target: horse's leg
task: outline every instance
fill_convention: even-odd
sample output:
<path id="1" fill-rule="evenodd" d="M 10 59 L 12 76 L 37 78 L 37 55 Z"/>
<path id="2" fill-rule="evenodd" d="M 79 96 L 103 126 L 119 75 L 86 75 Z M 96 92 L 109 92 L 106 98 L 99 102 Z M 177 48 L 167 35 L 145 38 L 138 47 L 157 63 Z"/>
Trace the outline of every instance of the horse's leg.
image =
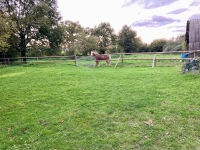
<path id="1" fill-rule="evenodd" d="M 100 66 L 99 61 L 96 61 L 96 66 Z"/>
<path id="2" fill-rule="evenodd" d="M 110 64 L 110 60 L 106 60 L 106 65 L 109 66 Z"/>

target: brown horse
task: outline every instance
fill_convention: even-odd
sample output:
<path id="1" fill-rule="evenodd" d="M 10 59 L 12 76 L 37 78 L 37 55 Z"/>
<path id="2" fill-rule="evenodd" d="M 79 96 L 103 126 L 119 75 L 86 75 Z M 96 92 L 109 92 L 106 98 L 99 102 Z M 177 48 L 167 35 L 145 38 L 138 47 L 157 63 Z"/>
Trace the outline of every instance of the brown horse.
<path id="1" fill-rule="evenodd" d="M 98 65 L 99 66 L 100 65 L 99 61 L 105 60 L 106 61 L 106 65 L 110 65 L 111 55 L 107 54 L 98 54 L 97 52 L 93 51 L 91 51 L 91 56 L 94 56 L 95 57 L 96 65 L 97 66 Z"/>

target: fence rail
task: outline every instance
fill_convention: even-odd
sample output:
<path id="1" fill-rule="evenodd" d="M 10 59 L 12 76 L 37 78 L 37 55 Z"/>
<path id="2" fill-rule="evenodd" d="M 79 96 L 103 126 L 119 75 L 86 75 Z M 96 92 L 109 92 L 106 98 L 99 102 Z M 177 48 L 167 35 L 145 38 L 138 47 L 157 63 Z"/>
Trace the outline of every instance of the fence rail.
<path id="1" fill-rule="evenodd" d="M 148 62 L 148 65 L 152 65 L 156 66 L 156 62 L 163 61 L 182 61 L 187 60 L 192 58 L 182 58 L 177 54 L 189 53 L 193 53 L 192 57 L 194 58 L 198 56 L 198 52 L 200 52 L 200 50 L 196 50 L 194 51 L 180 51 L 160 52 L 150 52 L 130 53 L 115 53 L 111 54 L 113 58 L 112 57 L 111 62 L 116 62 L 115 65 L 116 67 L 116 65 L 121 63 L 122 66 L 133 63 L 134 66 L 137 65 L 137 64 L 133 62 L 141 61 L 145 62 L 144 61 Z M 54 56 L 34 57 L 20 57 L 4 58 L 0 58 L 0 65 L 5 65 L 5 64 L 9 65 L 14 64 L 21 64 L 32 63 L 37 64 L 37 65 L 46 63 L 49 64 L 49 63 L 53 64 L 64 63 L 68 63 L 70 62 L 75 64 L 76 66 L 77 64 L 77 62 L 80 56 L 76 56 L 76 53 L 75 55 L 65 56 Z M 156 57 L 156 55 L 165 56 L 165 54 L 170 54 L 169 57 L 167 58 L 162 58 Z M 176 58 L 171 58 L 170 56 L 173 56 L 173 53 Z M 148 58 L 143 58 L 143 54 L 144 56 L 148 56 Z M 138 58 L 130 57 L 132 56 L 138 56 Z M 139 65 L 137 66 L 143 66 L 143 64 L 139 64 L 138 62 Z M 150 54 L 154 54 L 154 58 L 152 55 Z M 91 56 L 86 56 L 89 57 L 93 57 Z M 94 58 L 93 60 L 90 61 L 94 61 Z M 100 61 L 103 62 L 103 61 L 104 60 Z M 145 66 L 147 64 L 146 62 Z M 130 61 L 132 62 L 127 62 Z"/>

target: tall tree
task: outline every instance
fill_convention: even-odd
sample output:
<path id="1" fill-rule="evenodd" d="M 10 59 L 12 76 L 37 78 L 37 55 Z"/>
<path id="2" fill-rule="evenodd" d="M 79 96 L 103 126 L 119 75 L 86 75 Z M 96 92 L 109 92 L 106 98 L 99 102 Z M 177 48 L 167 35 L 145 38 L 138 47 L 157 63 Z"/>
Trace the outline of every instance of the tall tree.
<path id="1" fill-rule="evenodd" d="M 141 41 L 140 38 L 137 37 L 137 32 L 131 29 L 129 26 L 125 25 L 124 25 L 120 31 L 119 33 L 119 37 L 117 38 L 119 38 L 118 43 L 124 50 L 124 52 L 128 53 L 133 52 L 135 52 L 139 50 Z"/>
<path id="2" fill-rule="evenodd" d="M 12 19 L 16 23 L 17 31 L 11 36 L 14 36 L 16 40 L 15 41 L 11 41 L 13 47 L 14 47 L 19 51 L 20 51 L 22 57 L 25 57 L 28 49 L 27 50 L 27 45 L 30 44 L 30 41 L 33 40 L 41 42 L 47 42 L 47 47 L 52 48 L 57 48 L 62 41 L 62 38 L 57 38 L 61 36 L 61 31 L 58 35 L 58 22 L 61 18 L 61 17 L 57 10 L 57 1 L 55 0 L 2 0 L 0 4 L 0 8 L 5 10 L 7 13 Z"/>
<path id="3" fill-rule="evenodd" d="M 166 39 L 156 39 L 152 41 L 149 46 L 149 51 L 152 52 L 162 52 L 163 50 L 164 45 L 168 42 L 167 41 Z"/>
<path id="4" fill-rule="evenodd" d="M 0 11 L 0 36 L 1 34 L 0 39 L 0 52 L 1 56 L 0 57 L 5 57 L 6 53 L 7 52 L 9 47 L 10 47 L 9 40 L 10 37 L 16 29 L 16 25 L 4 11 Z"/>
<path id="5" fill-rule="evenodd" d="M 72 50 L 76 50 L 78 53 L 78 54 L 82 55 L 86 55 L 91 54 L 89 53 L 93 50 L 98 50 L 98 45 L 99 39 L 96 37 L 92 35 L 88 36 L 87 34 L 83 33 L 76 39 L 76 40 L 71 47 Z"/>
<path id="6" fill-rule="evenodd" d="M 81 35 L 84 31 L 83 27 L 78 23 L 80 22 L 75 22 L 68 20 L 61 22 L 61 24 L 64 30 L 64 41 L 63 45 L 65 48 L 69 48 L 70 50 L 70 48 L 73 44 Z"/>
<path id="7" fill-rule="evenodd" d="M 99 49 L 100 53 L 104 53 L 103 54 L 107 51 L 109 51 L 109 47 L 110 49 L 111 47 L 116 41 L 117 37 L 115 33 L 114 34 L 114 29 L 112 28 L 111 27 L 110 23 L 108 23 L 102 22 L 104 23 L 100 23 L 98 27 L 94 27 L 93 31 L 93 35 L 99 38 Z"/>

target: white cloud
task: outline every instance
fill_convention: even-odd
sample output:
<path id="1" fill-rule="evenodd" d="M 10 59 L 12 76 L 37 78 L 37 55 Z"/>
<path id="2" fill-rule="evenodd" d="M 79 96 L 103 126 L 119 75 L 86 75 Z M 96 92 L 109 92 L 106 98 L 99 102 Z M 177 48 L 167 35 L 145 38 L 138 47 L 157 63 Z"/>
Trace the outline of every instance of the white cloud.
<path id="1" fill-rule="evenodd" d="M 144 42 L 149 43 L 153 40 L 157 38 L 170 38 L 180 33 L 173 32 L 176 28 L 176 26 L 182 26 L 182 30 L 186 24 L 186 22 L 190 16 L 199 12 L 200 6 L 195 6 L 189 7 L 192 1 L 188 0 L 174 0 L 175 2 L 169 5 L 164 6 L 153 9 L 144 9 L 143 5 L 138 5 L 138 3 L 133 4 L 128 7 L 122 7 L 125 2 L 131 2 L 127 0 L 115 0 L 117 1 L 111 0 L 58 0 L 59 9 L 64 20 L 78 21 L 84 27 L 93 27 L 100 24 L 102 22 L 108 22 L 112 25 L 110 26 L 115 29 L 116 33 L 121 29 L 123 25 L 130 25 L 134 22 L 141 20 L 147 20 L 151 19 L 154 15 L 169 17 L 167 18 L 178 19 L 182 22 L 175 22 L 167 25 L 154 28 L 152 27 L 132 27 L 132 29 L 137 31 L 139 37 L 141 37 Z M 167 13 L 176 10 L 182 8 L 187 8 L 190 10 L 177 14 L 169 14 Z"/>

